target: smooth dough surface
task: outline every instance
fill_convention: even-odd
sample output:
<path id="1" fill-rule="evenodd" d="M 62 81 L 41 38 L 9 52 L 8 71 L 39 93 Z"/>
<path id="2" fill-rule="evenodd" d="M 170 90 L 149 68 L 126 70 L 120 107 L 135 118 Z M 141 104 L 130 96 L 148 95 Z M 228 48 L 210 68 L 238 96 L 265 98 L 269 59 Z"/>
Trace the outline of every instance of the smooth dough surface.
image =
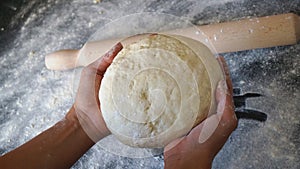
<path id="1" fill-rule="evenodd" d="M 135 147 L 141 147 L 154 148 L 163 147 L 173 140 L 186 134 L 197 124 L 206 118 L 211 108 L 213 87 L 210 81 L 209 74 L 201 58 L 183 42 L 172 36 L 158 34 L 149 36 L 136 42 L 124 47 L 107 70 L 102 81 L 99 93 L 102 113 L 107 126 L 114 135 L 123 143 Z M 200 45 L 198 50 L 208 50 L 204 45 Z"/>

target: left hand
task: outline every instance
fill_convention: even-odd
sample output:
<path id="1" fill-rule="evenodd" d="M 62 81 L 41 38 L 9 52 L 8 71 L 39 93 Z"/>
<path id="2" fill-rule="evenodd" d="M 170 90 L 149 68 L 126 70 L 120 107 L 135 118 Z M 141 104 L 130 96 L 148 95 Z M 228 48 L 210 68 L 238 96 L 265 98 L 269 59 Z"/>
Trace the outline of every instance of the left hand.
<path id="1" fill-rule="evenodd" d="M 108 52 L 103 56 L 83 69 L 81 73 L 80 81 L 74 105 L 73 106 L 75 110 L 76 114 L 81 126 L 92 141 L 97 142 L 104 137 L 110 134 L 110 132 L 107 127 L 102 116 L 99 98 L 99 91 L 102 79 L 106 70 L 112 62 L 115 56 L 121 51 L 122 47 L 121 43 L 118 43 Z"/>

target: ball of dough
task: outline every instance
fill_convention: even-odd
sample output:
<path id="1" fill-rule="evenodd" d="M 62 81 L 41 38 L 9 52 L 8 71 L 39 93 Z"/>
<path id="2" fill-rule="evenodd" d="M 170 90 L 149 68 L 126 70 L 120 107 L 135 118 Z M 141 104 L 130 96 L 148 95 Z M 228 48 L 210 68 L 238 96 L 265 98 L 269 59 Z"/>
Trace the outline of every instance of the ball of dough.
<path id="1" fill-rule="evenodd" d="M 102 81 L 99 93 L 102 114 L 108 128 L 121 142 L 130 146 L 137 147 L 156 148 L 163 147 L 173 140 L 186 134 L 197 124 L 207 117 L 208 113 L 215 111 L 215 105 L 214 90 L 217 82 L 223 75 L 218 63 L 208 48 L 204 45 L 194 40 L 179 36 L 157 34 L 150 35 L 138 41 L 125 46 L 118 54 L 106 72 Z"/>

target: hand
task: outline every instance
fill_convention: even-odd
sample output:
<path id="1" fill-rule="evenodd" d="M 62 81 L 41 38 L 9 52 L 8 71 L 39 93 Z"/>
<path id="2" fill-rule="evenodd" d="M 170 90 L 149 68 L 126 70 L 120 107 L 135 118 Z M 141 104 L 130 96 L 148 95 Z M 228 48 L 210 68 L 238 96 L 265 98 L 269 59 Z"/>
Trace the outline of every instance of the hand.
<path id="1" fill-rule="evenodd" d="M 99 91 L 102 79 L 106 70 L 112 62 L 114 58 L 123 47 L 122 47 L 121 43 L 118 43 L 108 52 L 103 56 L 83 69 L 81 73 L 80 81 L 79 86 L 77 93 L 75 102 L 73 106 L 75 110 L 78 120 L 82 128 L 92 141 L 97 142 L 104 137 L 110 134 L 110 132 L 107 127 L 102 116 L 100 105 L 99 96 Z"/>
<path id="2" fill-rule="evenodd" d="M 198 168 L 211 168 L 212 162 L 217 153 L 218 153 L 225 143 L 230 135 L 237 126 L 237 119 L 235 115 L 234 109 L 232 85 L 229 74 L 228 68 L 225 61 L 223 57 L 219 57 L 218 59 L 223 65 L 226 76 L 226 82 L 223 80 L 219 82 L 216 92 L 217 108 L 217 113 L 209 117 L 194 128 L 191 131 L 188 135 L 181 138 L 175 140 L 165 147 L 164 152 L 165 164 L 165 168 L 170 168 L 174 169 L 181 168 L 187 168 L 191 169 Z"/>

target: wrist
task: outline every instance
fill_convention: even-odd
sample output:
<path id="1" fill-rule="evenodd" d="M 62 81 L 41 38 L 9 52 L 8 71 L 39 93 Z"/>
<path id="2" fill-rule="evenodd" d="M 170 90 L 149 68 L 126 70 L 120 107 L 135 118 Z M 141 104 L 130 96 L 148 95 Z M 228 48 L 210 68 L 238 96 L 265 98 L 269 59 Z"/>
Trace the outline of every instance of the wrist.
<path id="1" fill-rule="evenodd" d="M 92 108 L 87 111 L 83 111 L 83 109 L 76 106 L 76 103 L 72 108 L 73 111 L 72 116 L 76 116 L 78 122 L 81 127 L 88 137 L 95 143 L 96 143 L 102 139 L 110 134 L 111 134 L 106 125 L 103 119 L 100 111 L 99 108 L 95 109 Z"/>
<path id="2" fill-rule="evenodd" d="M 65 115 L 65 120 L 67 120 L 69 122 L 74 124 L 74 127 L 80 127 L 80 124 L 77 117 L 74 107 L 72 106 L 68 113 Z"/>
<path id="3" fill-rule="evenodd" d="M 73 129 L 79 131 L 81 134 L 80 135 L 82 139 L 88 141 L 86 142 L 91 142 L 93 144 L 95 143 L 91 140 L 82 127 L 79 121 L 75 111 L 74 106 L 72 106 L 68 113 L 66 115 L 64 119 Z"/>

